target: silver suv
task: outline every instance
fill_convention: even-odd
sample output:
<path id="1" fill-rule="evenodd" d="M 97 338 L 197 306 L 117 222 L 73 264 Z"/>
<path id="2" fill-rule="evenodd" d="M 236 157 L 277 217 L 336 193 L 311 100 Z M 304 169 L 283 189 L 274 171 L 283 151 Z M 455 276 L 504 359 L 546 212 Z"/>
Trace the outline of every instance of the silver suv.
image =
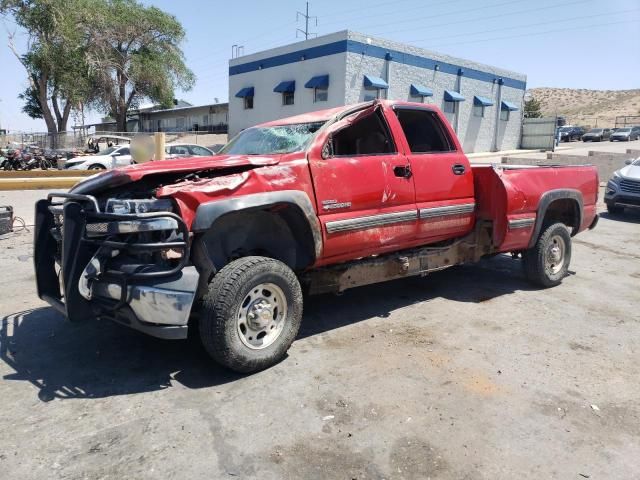
<path id="1" fill-rule="evenodd" d="M 634 208 L 640 208 L 640 157 L 634 160 L 627 160 L 625 168 L 615 171 L 612 177 L 608 182 L 605 193 L 605 201 L 609 213 L 622 213 L 625 207 Z"/>

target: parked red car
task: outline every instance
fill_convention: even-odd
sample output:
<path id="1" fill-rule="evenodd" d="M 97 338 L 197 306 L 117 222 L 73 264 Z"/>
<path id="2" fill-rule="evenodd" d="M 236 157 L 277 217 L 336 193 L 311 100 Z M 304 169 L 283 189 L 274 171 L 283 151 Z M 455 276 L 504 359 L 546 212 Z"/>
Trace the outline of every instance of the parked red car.
<path id="1" fill-rule="evenodd" d="M 162 338 L 186 338 L 188 328 L 198 328 L 203 344 L 214 359 L 232 369 L 246 373 L 265 368 L 280 360 L 295 338 L 302 318 L 303 293 L 340 292 L 348 288 L 414 275 L 421 275 L 508 251 L 523 263 L 526 277 L 543 288 L 558 285 L 566 275 L 571 257 L 571 236 L 597 224 L 598 172 L 591 166 L 544 167 L 471 166 L 445 116 L 433 105 L 377 101 L 301 115 L 256 126 L 240 133 L 215 156 L 147 163 L 110 171 L 82 181 L 67 194 L 54 194 L 36 204 L 35 259 L 38 294 L 75 322 L 99 315 Z"/>

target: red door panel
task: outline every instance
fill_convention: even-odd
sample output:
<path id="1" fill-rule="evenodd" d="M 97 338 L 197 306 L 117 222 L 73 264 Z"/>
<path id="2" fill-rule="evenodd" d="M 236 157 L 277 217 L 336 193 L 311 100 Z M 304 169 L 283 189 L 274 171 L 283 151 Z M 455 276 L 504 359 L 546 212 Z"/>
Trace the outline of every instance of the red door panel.
<path id="1" fill-rule="evenodd" d="M 350 122 L 336 124 L 334 132 L 321 136 L 309 153 L 309 161 L 313 179 L 320 221 L 323 229 L 324 253 L 323 258 L 319 264 L 353 259 L 396 249 L 415 239 L 417 214 L 414 198 L 414 186 L 412 178 L 402 174 L 407 171 L 408 162 L 405 156 L 399 153 L 338 155 L 323 159 L 321 153 L 323 146 L 335 132 L 349 126 Z M 374 115 L 381 114 L 374 111 Z"/>

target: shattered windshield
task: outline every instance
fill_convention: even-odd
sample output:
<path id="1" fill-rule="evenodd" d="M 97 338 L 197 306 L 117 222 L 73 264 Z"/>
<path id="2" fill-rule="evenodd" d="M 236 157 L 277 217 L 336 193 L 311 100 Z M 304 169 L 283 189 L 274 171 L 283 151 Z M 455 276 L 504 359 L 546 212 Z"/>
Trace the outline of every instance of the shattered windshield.
<path id="1" fill-rule="evenodd" d="M 265 127 L 256 127 L 245 130 L 239 134 L 226 145 L 219 153 L 221 154 L 244 155 L 263 155 L 289 153 L 303 150 L 316 133 L 322 126 L 325 122 L 310 123 Z"/>

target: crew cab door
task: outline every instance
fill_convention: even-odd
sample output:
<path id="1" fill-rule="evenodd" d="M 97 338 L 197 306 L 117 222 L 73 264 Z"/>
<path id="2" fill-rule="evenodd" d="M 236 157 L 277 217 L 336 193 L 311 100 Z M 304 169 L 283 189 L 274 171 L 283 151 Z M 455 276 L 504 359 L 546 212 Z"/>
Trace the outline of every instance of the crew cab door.
<path id="1" fill-rule="evenodd" d="M 321 263 L 352 259 L 399 249 L 416 236 L 417 211 L 414 199 L 414 188 L 407 158 L 399 153 L 380 105 L 375 104 L 341 120 L 319 135 L 309 153 L 309 162 L 314 184 L 318 212 L 323 231 L 324 254 Z"/>
<path id="2" fill-rule="evenodd" d="M 395 118 L 390 117 L 390 121 L 397 121 L 401 130 L 400 137 L 410 164 L 416 191 L 416 202 L 419 215 L 417 237 L 427 243 L 435 242 L 464 235 L 474 227 L 475 207 L 473 176 L 469 163 L 447 122 L 434 110 L 418 107 L 395 105 Z"/>

